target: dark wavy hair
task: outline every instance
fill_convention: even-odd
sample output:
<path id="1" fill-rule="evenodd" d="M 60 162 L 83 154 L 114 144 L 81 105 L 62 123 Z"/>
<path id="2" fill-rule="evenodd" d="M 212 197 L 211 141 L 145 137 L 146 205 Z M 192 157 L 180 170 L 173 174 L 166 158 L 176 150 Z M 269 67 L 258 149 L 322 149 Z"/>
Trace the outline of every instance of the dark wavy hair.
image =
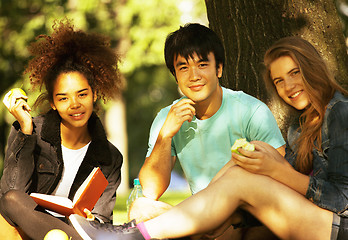
<path id="1" fill-rule="evenodd" d="M 88 34 L 80 30 L 75 30 L 70 20 L 66 18 L 60 21 L 56 20 L 52 26 L 53 30 L 52 36 L 46 35 L 39 35 L 36 39 L 37 41 L 32 43 L 28 48 L 29 52 L 33 56 L 23 74 L 29 73 L 30 83 L 34 89 L 39 87 L 41 92 L 43 86 L 46 90 L 37 99 L 34 106 L 38 106 L 46 100 L 53 102 L 53 86 L 58 76 L 62 73 L 77 71 L 83 74 L 86 78 L 93 91 L 97 95 L 98 99 L 106 100 L 115 97 L 121 93 L 123 85 L 118 69 L 119 57 L 110 47 L 110 41 L 108 37 L 95 33 Z"/>
<path id="2" fill-rule="evenodd" d="M 300 125 L 301 133 L 296 144 L 297 152 L 296 167 L 300 172 L 308 174 L 312 169 L 313 154 L 311 149 L 315 148 L 322 152 L 321 142 L 322 138 L 321 133 L 321 129 L 324 118 L 326 107 L 336 90 L 348 96 L 348 92 L 337 83 L 332 75 L 329 71 L 324 61 L 315 48 L 307 41 L 299 37 L 292 36 L 283 38 L 274 43 L 266 52 L 264 56 L 264 62 L 266 69 L 264 73 L 264 80 L 267 88 L 276 92 L 270 72 L 270 66 L 273 61 L 283 56 L 288 56 L 292 58 L 294 62 L 298 65 L 302 76 L 304 88 L 309 97 L 310 102 L 310 106 L 301 112 L 300 119 Z"/>

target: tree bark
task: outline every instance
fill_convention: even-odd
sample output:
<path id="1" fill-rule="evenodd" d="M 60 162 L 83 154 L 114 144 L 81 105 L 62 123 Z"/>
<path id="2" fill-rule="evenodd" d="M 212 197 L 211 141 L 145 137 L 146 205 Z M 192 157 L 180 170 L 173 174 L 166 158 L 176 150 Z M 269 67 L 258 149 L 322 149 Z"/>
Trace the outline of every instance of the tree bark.
<path id="1" fill-rule="evenodd" d="M 205 0 L 210 28 L 214 30 L 221 38 L 226 50 L 226 62 L 223 77 L 221 83 L 224 86 L 236 90 L 241 90 L 260 99 L 268 104 L 275 115 L 278 123 L 283 131 L 286 126 L 282 126 L 281 119 L 283 114 L 278 106 L 274 106 L 268 96 L 262 80 L 262 67 L 263 55 L 267 48 L 277 40 L 286 36 L 297 35 L 302 37 L 314 45 L 326 61 L 330 70 L 332 71 L 338 82 L 347 85 L 348 81 L 348 58 L 346 50 L 342 24 L 338 16 L 334 0 L 254 0 Z"/>

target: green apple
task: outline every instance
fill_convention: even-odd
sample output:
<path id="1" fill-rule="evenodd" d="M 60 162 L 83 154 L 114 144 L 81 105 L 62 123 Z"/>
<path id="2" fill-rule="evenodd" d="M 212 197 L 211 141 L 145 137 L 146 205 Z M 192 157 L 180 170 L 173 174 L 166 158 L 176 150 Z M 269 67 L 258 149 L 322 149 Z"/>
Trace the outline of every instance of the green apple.
<path id="1" fill-rule="evenodd" d="M 239 148 L 243 148 L 245 150 L 250 151 L 254 151 L 255 149 L 255 148 L 254 144 L 249 143 L 245 138 L 239 138 L 241 139 L 237 139 L 231 148 L 231 152 L 238 153 L 236 154 L 242 155 L 238 150 Z"/>
<path id="2" fill-rule="evenodd" d="M 18 99 L 22 99 L 26 101 L 27 97 L 26 93 L 20 88 L 12 88 L 4 97 L 3 102 L 8 109 L 11 107 L 11 104 L 15 104 Z"/>
<path id="3" fill-rule="evenodd" d="M 44 240 L 69 240 L 68 235 L 63 231 L 59 229 L 53 229 L 51 230 L 45 235 Z"/>

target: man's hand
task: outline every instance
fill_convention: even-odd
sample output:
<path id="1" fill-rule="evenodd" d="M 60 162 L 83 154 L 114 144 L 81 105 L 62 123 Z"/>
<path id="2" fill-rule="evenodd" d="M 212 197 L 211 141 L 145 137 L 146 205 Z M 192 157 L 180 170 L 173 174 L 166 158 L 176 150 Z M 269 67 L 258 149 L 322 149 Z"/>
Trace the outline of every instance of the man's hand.
<path id="1" fill-rule="evenodd" d="M 166 119 L 160 132 L 160 135 L 164 138 L 169 137 L 167 138 L 171 138 L 178 132 L 182 125 L 185 121 L 189 121 L 190 122 L 192 120 L 196 113 L 194 106 L 196 104 L 191 100 L 186 98 L 181 100 L 172 106 L 168 114 Z"/>

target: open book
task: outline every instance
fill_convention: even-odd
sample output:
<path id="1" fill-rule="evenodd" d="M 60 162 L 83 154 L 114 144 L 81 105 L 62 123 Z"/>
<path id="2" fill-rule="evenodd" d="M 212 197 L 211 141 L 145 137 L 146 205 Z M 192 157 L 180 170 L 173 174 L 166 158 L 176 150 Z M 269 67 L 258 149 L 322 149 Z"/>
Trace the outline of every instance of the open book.
<path id="1" fill-rule="evenodd" d="M 66 216 L 73 214 L 78 214 L 82 216 L 87 217 L 83 210 L 86 208 L 91 211 L 102 194 L 107 186 L 108 182 L 99 167 L 95 167 L 77 191 L 72 201 L 66 197 L 58 196 L 36 193 L 31 193 L 30 195 L 34 200 L 37 204 L 45 208 Z"/>

